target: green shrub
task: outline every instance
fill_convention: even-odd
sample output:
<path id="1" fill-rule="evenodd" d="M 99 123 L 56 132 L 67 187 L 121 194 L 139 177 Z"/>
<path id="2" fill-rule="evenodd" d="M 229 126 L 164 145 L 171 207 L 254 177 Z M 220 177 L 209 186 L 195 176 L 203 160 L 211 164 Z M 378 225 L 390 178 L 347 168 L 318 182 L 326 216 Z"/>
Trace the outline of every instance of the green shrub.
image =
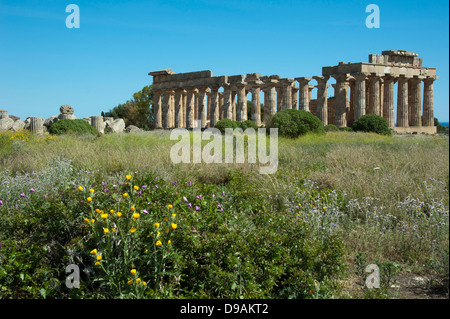
<path id="1" fill-rule="evenodd" d="M 393 135 L 386 120 L 380 116 L 373 114 L 366 114 L 357 120 L 353 123 L 352 128 L 355 131 L 372 132 L 384 135 Z"/>
<path id="2" fill-rule="evenodd" d="M 315 116 L 311 113 L 303 110 L 287 109 L 281 111 L 274 115 L 270 122 L 268 126 L 270 128 L 276 128 L 279 130 L 278 135 L 286 137 L 295 138 L 301 135 L 303 135 L 309 132 L 318 133 L 325 133 L 321 120 Z"/>
<path id="3" fill-rule="evenodd" d="M 353 131 L 352 127 L 344 127 L 337 130 L 347 132 L 352 132 Z"/>
<path id="4" fill-rule="evenodd" d="M 70 133 L 81 134 L 88 134 L 97 135 L 98 131 L 93 127 L 83 120 L 79 119 L 72 120 L 68 119 L 62 119 L 53 124 L 49 129 L 49 133 L 58 135 Z"/>
<path id="5" fill-rule="evenodd" d="M 257 133 L 258 128 L 257 124 L 253 121 L 251 120 L 247 120 L 242 122 L 236 122 L 238 123 L 238 127 L 242 128 L 242 130 L 246 130 L 248 128 L 253 128 Z"/>
<path id="6" fill-rule="evenodd" d="M 218 121 L 214 127 L 220 130 L 222 134 L 224 134 L 226 128 L 230 128 L 234 129 L 238 127 L 239 126 L 239 122 L 233 121 L 229 119 L 225 119 Z"/>
<path id="7" fill-rule="evenodd" d="M 336 125 L 332 124 L 329 124 L 325 126 L 324 129 L 327 132 L 335 132 L 339 131 L 338 127 Z"/>

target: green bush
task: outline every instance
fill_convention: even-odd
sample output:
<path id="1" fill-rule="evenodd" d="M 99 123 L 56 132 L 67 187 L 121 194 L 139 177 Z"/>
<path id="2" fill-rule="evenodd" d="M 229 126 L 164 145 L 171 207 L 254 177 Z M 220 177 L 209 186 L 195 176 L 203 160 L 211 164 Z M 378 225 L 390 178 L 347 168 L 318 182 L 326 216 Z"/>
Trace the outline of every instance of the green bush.
<path id="1" fill-rule="evenodd" d="M 238 127 L 238 122 L 230 120 L 231 119 L 224 119 L 222 120 L 221 120 L 216 123 L 215 128 L 219 129 L 220 130 L 222 134 L 224 134 L 226 128 L 230 128 L 234 129 Z"/>
<path id="2" fill-rule="evenodd" d="M 257 133 L 258 128 L 257 124 L 253 121 L 251 120 L 247 120 L 242 122 L 236 122 L 238 123 L 238 127 L 242 128 L 242 130 L 246 130 L 248 128 L 253 128 Z"/>
<path id="3" fill-rule="evenodd" d="M 366 114 L 357 120 L 353 123 L 352 128 L 355 131 L 372 132 L 384 135 L 393 135 L 386 120 L 380 116 L 373 114 Z"/>
<path id="4" fill-rule="evenodd" d="M 335 132 L 339 131 L 338 127 L 336 125 L 332 124 L 329 124 L 325 126 L 324 129 L 327 132 Z"/>
<path id="5" fill-rule="evenodd" d="M 301 135 L 303 135 L 309 132 L 318 133 L 324 133 L 325 131 L 319 118 L 318 118 L 311 113 L 303 110 L 287 109 L 281 111 L 274 115 L 270 122 L 268 126 L 270 128 L 276 128 L 279 130 L 278 135 L 286 137 L 295 138 Z"/>
<path id="6" fill-rule="evenodd" d="M 70 133 L 81 134 L 88 134 L 97 135 L 98 131 L 93 127 L 83 120 L 79 119 L 69 120 L 71 119 L 62 119 L 53 124 L 49 129 L 49 133 L 58 135 Z"/>

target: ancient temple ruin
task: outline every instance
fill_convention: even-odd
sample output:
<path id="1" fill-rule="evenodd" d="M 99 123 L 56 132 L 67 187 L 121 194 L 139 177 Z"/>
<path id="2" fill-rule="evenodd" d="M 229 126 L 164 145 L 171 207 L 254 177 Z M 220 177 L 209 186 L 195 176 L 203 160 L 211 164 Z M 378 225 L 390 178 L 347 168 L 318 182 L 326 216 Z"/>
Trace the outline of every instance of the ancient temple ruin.
<path id="1" fill-rule="evenodd" d="M 323 125 L 334 124 L 340 128 L 348 126 L 365 114 L 376 114 L 385 118 L 391 128 L 400 133 L 436 133 L 434 121 L 433 82 L 437 79 L 436 68 L 424 67 L 417 53 L 400 50 L 389 50 L 379 55 L 373 54 L 369 55 L 369 62 L 351 63 L 340 62 L 335 66 L 323 67 L 321 76 L 284 78 L 279 75 L 261 76 L 260 72 L 243 75 L 221 76 L 214 77 L 211 70 L 185 73 L 176 73 L 169 69 L 149 73 L 153 78 L 155 129 L 184 127 L 193 128 L 199 120 L 201 127 L 213 127 L 218 120 L 225 119 L 243 121 L 247 120 L 247 94 L 251 94 L 251 119 L 258 125 L 264 124 L 275 113 L 284 109 L 299 109 L 311 112 L 321 120 Z M 335 78 L 334 91 L 334 98 L 328 98 L 327 93 L 330 77 Z M 264 108 L 261 112 L 260 103 L 261 90 L 264 94 Z M 317 89 L 317 99 L 312 99 L 312 92 Z M 397 83 L 397 101 L 395 104 L 395 83 Z M 310 84 L 314 80 L 316 85 Z"/>

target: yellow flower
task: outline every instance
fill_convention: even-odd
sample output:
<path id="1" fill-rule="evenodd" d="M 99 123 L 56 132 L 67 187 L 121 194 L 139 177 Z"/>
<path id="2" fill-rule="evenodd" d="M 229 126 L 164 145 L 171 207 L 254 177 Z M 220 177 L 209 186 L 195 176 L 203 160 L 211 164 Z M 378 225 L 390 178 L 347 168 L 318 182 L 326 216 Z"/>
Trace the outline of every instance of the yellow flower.
<path id="1" fill-rule="evenodd" d="M 147 284 L 144 280 L 142 283 L 143 286 L 146 286 Z"/>
<path id="2" fill-rule="evenodd" d="M 101 211 L 101 210 L 97 208 L 98 209 L 95 209 L 96 214 L 97 213 L 100 213 Z"/>
<path id="3" fill-rule="evenodd" d="M 140 277 L 139 279 L 138 277 L 136 280 L 136 283 L 140 283 L 141 281 Z"/>
<path id="4" fill-rule="evenodd" d="M 135 185 L 134 188 L 134 190 L 138 191 L 139 189 L 139 187 Z"/>
<path id="5" fill-rule="evenodd" d="M 176 217 L 176 214 L 172 214 L 173 217 Z"/>
<path id="6" fill-rule="evenodd" d="M 158 237 L 160 234 L 160 232 L 158 232 L 157 235 Z"/>
<path id="7" fill-rule="evenodd" d="M 95 258 L 99 261 L 102 259 L 102 255 L 99 255 Z"/>
<path id="8" fill-rule="evenodd" d="M 81 187 L 80 185 L 77 189 L 78 191 L 82 191 L 83 189 L 82 185 Z"/>
<path id="9" fill-rule="evenodd" d="M 110 214 L 114 214 L 115 211 L 114 210 L 110 210 Z"/>
<path id="10" fill-rule="evenodd" d="M 165 216 L 164 221 L 168 221 L 168 217 L 166 217 Z"/>
<path id="11" fill-rule="evenodd" d="M 108 215 L 106 214 L 102 214 L 101 217 L 103 219 L 107 219 Z"/>
<path id="12" fill-rule="evenodd" d="M 126 283 L 129 285 L 133 284 L 133 280 L 130 280 Z"/>
<path id="13" fill-rule="evenodd" d="M 103 230 L 105 234 L 109 233 L 109 229 L 108 228 L 104 228 Z"/>
<path id="14" fill-rule="evenodd" d="M 137 269 L 133 269 L 129 272 L 133 275 L 135 275 L 137 271 L 135 270 Z"/>
<path id="15" fill-rule="evenodd" d="M 133 206 L 129 209 L 131 209 L 131 211 L 135 211 L 135 207 Z"/>
<path id="16" fill-rule="evenodd" d="M 160 227 L 160 223 L 154 223 L 155 227 L 159 228 Z"/>
<path id="17" fill-rule="evenodd" d="M 121 217 L 122 215 L 122 213 L 121 212 L 117 212 L 117 217 Z"/>
<path id="18" fill-rule="evenodd" d="M 171 240 L 168 240 L 168 244 L 171 244 Z"/>
<path id="19" fill-rule="evenodd" d="M 90 189 L 89 191 L 90 193 L 94 193 L 95 192 L 94 189 Z"/>
<path id="20" fill-rule="evenodd" d="M 115 232 L 117 230 L 114 228 L 112 228 L 112 231 Z"/>
<path id="21" fill-rule="evenodd" d="M 90 197 L 88 197 L 87 200 L 87 202 L 92 202 L 92 198 Z"/>
<path id="22" fill-rule="evenodd" d="M 163 243 L 159 240 L 158 240 L 155 245 L 157 246 L 161 246 L 162 244 Z"/>
<path id="23" fill-rule="evenodd" d="M 95 219 L 91 219 L 91 222 L 94 223 L 95 221 Z"/>
<path id="24" fill-rule="evenodd" d="M 89 253 L 94 255 L 97 254 L 97 249 L 94 249 Z"/>
<path id="25" fill-rule="evenodd" d="M 324 211 L 326 208 L 327 207 L 323 207 Z"/>
<path id="26" fill-rule="evenodd" d="M 169 209 L 172 209 L 173 207 L 170 203 L 168 206 Z"/>
<path id="27" fill-rule="evenodd" d="M 137 219 L 141 216 L 137 213 L 134 213 L 133 216 L 134 219 Z"/>
<path id="28" fill-rule="evenodd" d="M 136 232 L 136 228 L 134 227 L 133 226 L 130 230 L 131 233 L 135 233 Z"/>
<path id="29" fill-rule="evenodd" d="M 94 265 L 96 266 L 100 265 L 100 262 L 97 261 L 97 263 L 96 261 Z"/>
<path id="30" fill-rule="evenodd" d="M 84 220 L 87 224 L 90 220 L 88 218 L 85 218 Z"/>
<path id="31" fill-rule="evenodd" d="M 167 228 L 165 229 L 167 233 L 169 232 L 169 228 Z"/>
<path id="32" fill-rule="evenodd" d="M 177 228 L 177 224 L 172 223 L 172 225 L 171 225 L 173 230 L 175 230 Z"/>
<path id="33" fill-rule="evenodd" d="M 127 176 L 126 174 L 126 179 L 129 180 L 131 180 L 132 177 L 129 173 Z"/>
<path id="34" fill-rule="evenodd" d="M 128 193 L 124 193 L 123 195 L 123 199 L 124 198 L 128 197 Z"/>

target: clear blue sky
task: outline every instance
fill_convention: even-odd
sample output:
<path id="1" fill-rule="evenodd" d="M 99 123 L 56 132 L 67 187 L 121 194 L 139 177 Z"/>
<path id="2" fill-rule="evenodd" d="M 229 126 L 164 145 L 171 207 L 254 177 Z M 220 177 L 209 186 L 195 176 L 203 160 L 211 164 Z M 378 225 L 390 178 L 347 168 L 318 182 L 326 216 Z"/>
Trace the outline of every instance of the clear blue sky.
<path id="1" fill-rule="evenodd" d="M 148 72 L 168 68 L 178 73 L 212 69 L 214 76 L 259 72 L 263 75 L 278 74 L 284 77 L 295 77 L 320 75 L 322 66 L 336 65 L 339 61 L 354 62 L 367 62 L 369 53 L 380 54 L 382 50 L 400 49 L 418 52 L 425 66 L 436 67 L 439 78 L 435 83 L 435 114 L 441 122 L 449 120 L 449 2 L 440 0 L 428 1 L 267 1 L 225 0 L 203 1 L 84 1 L 78 0 L 58 1 L 42 0 L 36 1 L 0 0 L 0 108 L 24 119 L 29 116 L 48 117 L 59 113 L 59 107 L 65 103 L 73 106 L 77 117 L 96 115 L 130 99 L 133 93 L 152 82 Z M 368 14 L 364 9 L 371 3 L 379 5 L 381 28 L 369 30 L 364 23 Z M 80 7 L 80 29 L 66 29 L 66 6 L 73 3 Z"/>

